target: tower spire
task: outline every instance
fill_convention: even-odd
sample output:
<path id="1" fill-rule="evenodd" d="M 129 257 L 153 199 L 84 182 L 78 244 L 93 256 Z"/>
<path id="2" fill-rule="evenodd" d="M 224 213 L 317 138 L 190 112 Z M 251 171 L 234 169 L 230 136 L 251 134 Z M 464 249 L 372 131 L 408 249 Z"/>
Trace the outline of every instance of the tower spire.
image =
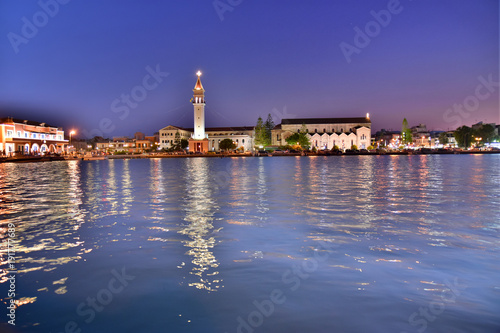
<path id="1" fill-rule="evenodd" d="M 193 90 L 194 94 L 193 95 L 193 104 L 198 104 L 205 103 L 204 96 L 204 91 L 205 91 L 202 85 L 201 80 L 200 78 L 202 74 L 201 71 L 199 71 L 195 74 L 198 76 L 197 81 Z"/>
<path id="2" fill-rule="evenodd" d="M 201 79 L 200 78 L 202 74 L 201 71 L 198 71 L 196 74 L 198 77 L 194 90 L 200 90 L 204 91 L 203 87 L 201 83 Z"/>

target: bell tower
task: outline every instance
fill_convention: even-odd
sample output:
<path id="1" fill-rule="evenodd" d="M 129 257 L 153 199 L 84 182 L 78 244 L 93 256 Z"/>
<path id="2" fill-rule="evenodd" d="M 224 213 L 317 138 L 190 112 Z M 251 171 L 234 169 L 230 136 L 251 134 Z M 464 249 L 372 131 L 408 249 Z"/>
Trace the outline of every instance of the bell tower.
<path id="1" fill-rule="evenodd" d="M 206 134 L 205 133 L 205 100 L 204 93 L 205 91 L 202 85 L 200 78 L 202 74 L 199 70 L 196 74 L 197 76 L 197 81 L 193 90 L 193 97 L 191 101 L 194 107 L 194 133 L 189 141 L 189 152 L 199 152 L 206 153 L 209 149 L 209 142 Z"/>
<path id="2" fill-rule="evenodd" d="M 200 77 L 202 73 L 199 71 L 196 73 L 198 77 L 195 87 L 192 92 L 194 92 L 192 101 L 194 108 L 194 139 L 200 140 L 205 138 L 205 117 L 204 113 L 205 105 L 204 93 L 205 91 L 202 86 Z"/>

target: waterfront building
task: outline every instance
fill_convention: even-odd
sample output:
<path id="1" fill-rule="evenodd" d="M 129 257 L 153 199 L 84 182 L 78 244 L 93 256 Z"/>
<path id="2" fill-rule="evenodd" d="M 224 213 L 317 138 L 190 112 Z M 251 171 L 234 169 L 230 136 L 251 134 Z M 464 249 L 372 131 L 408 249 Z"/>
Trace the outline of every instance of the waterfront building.
<path id="1" fill-rule="evenodd" d="M 425 124 L 418 124 L 420 125 L 411 127 L 413 144 L 414 147 L 428 147 L 428 148 L 432 147 L 432 140 L 430 132 L 427 129 Z"/>
<path id="2" fill-rule="evenodd" d="M 131 139 L 124 137 L 114 137 L 112 141 L 106 141 L 96 142 L 96 150 L 103 153 L 111 154 L 117 152 L 121 152 L 130 154 L 135 153 L 143 153 L 149 150 L 153 147 L 153 143 L 149 140 L 145 139 Z"/>
<path id="3" fill-rule="evenodd" d="M 38 122 L 26 120 L 22 120 L 9 117 L 0 119 L 0 151 L 7 155 L 21 154 L 19 155 L 54 153 L 62 153 L 68 142 L 64 137 L 64 132 L 62 128 Z"/>
<path id="4" fill-rule="evenodd" d="M 219 145 L 222 140 L 227 139 L 231 139 L 238 150 L 245 151 L 253 150 L 255 132 L 253 126 L 231 127 L 221 127 L 205 128 L 205 102 L 204 89 L 200 77 L 202 72 L 197 72 L 197 81 L 193 90 L 193 98 L 191 99 L 194 109 L 194 128 L 185 128 L 173 125 L 169 125 L 159 130 L 159 138 L 160 148 L 168 149 L 175 145 L 177 140 L 185 139 L 189 141 L 189 152 L 197 152 L 220 151 Z"/>
<path id="5" fill-rule="evenodd" d="M 367 149 L 371 143 L 371 121 L 368 113 L 365 117 L 343 118 L 310 118 L 282 119 L 280 124 L 272 130 L 272 146 L 287 145 L 286 139 L 293 134 L 301 131 L 304 125 L 312 147 L 319 149 L 332 149 L 335 145 L 342 149 L 349 149 L 355 145 L 360 149 Z M 225 139 L 231 139 L 238 149 L 244 151 L 254 150 L 255 126 L 227 127 L 205 128 L 205 91 L 201 82 L 201 73 L 197 72 L 198 76 L 191 101 L 194 108 L 194 128 L 185 128 L 173 125 L 169 125 L 159 130 L 159 146 L 164 149 L 168 149 L 175 145 L 177 140 L 185 139 L 189 140 L 189 151 L 199 152 L 218 151 L 220 142 Z"/>
<path id="6" fill-rule="evenodd" d="M 399 148 L 402 144 L 401 132 L 399 131 L 388 131 L 384 129 L 380 129 L 382 130 L 376 132 L 375 135 L 375 143 L 374 141 L 373 147 L 379 148 L 380 146 L 395 149 Z"/>
<path id="7" fill-rule="evenodd" d="M 286 139 L 295 133 L 299 133 L 304 128 L 310 140 L 311 146 L 319 150 L 326 149 L 332 149 L 335 145 L 342 149 L 350 149 L 354 144 L 360 149 L 365 149 L 370 146 L 371 134 L 371 121 L 367 113 L 366 117 L 340 118 L 304 118 L 282 119 L 280 124 L 276 125 L 272 132 L 272 145 L 278 146 L 287 145 Z"/>

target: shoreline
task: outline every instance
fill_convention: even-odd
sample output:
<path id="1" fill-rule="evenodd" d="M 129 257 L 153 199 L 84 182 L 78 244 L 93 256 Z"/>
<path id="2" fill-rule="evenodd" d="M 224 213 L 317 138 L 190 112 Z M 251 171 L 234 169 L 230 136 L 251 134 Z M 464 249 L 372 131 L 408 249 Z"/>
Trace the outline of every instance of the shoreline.
<path id="1" fill-rule="evenodd" d="M 500 154 L 500 150 L 484 151 L 474 150 L 468 151 L 449 151 L 407 152 L 379 152 L 371 153 L 372 152 L 353 153 L 355 152 L 338 154 L 326 152 L 289 153 L 269 154 L 254 154 L 249 153 L 245 154 L 176 154 L 134 155 L 110 155 L 87 158 L 83 157 L 53 156 L 19 157 L 8 157 L 0 158 L 0 163 L 24 163 L 47 162 L 69 160 L 91 161 L 98 160 L 123 159 L 167 158 L 198 158 L 202 157 L 206 158 L 261 157 L 292 157 L 331 156 L 351 156 L 368 155 L 372 156 L 389 155 L 449 155 L 480 154 Z"/>

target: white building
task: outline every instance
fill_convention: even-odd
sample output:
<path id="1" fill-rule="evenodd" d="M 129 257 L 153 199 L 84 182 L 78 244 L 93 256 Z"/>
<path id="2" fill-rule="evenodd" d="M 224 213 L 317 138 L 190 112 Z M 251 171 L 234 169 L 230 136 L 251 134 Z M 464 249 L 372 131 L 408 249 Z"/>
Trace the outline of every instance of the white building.
<path id="1" fill-rule="evenodd" d="M 277 125 L 272 131 L 272 144 L 278 146 L 287 145 L 286 139 L 295 133 L 300 133 L 304 126 L 310 140 L 311 146 L 317 149 L 332 149 L 335 145 L 342 149 L 350 149 L 354 144 L 360 149 L 365 149 L 370 146 L 371 140 L 371 122 L 368 113 L 366 117 L 348 118 L 308 118 L 282 119 L 281 124 Z"/>
<path id="2" fill-rule="evenodd" d="M 62 153 L 67 146 L 68 140 L 64 140 L 64 131 L 60 128 L 42 123 L 32 121 L 9 118 L 2 118 L 0 121 L 0 152 L 6 155 L 21 154 L 19 155 L 27 154 Z"/>

